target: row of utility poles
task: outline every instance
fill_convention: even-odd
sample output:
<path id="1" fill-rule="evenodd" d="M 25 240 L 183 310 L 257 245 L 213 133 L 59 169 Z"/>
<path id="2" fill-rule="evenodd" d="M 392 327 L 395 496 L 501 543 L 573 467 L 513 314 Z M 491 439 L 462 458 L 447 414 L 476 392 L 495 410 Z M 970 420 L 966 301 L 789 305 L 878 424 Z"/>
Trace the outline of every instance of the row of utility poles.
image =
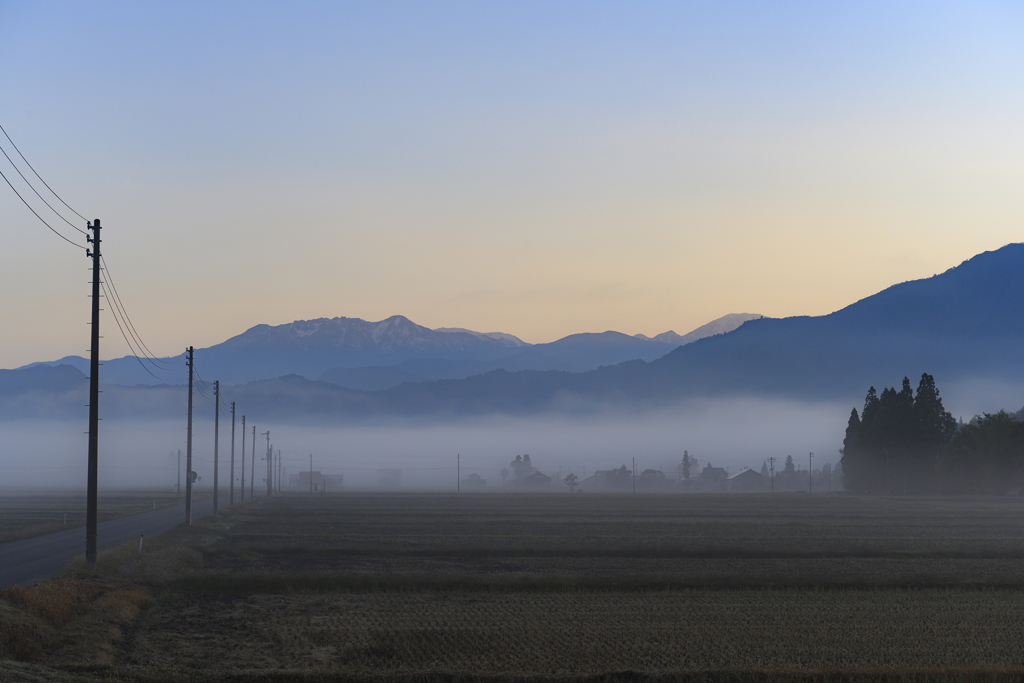
<path id="1" fill-rule="evenodd" d="M 89 416 L 87 478 L 86 538 L 85 556 L 87 564 L 95 567 L 97 552 L 98 502 L 98 464 L 99 442 L 98 433 L 99 411 L 100 326 L 101 272 L 101 220 L 95 219 L 87 224 L 87 241 L 86 256 L 91 259 L 92 278 L 90 335 Z M 185 522 L 190 525 L 192 520 L 192 487 L 198 476 L 193 470 L 192 453 L 194 350 L 191 346 L 187 349 L 188 385 L 188 415 L 186 453 L 186 483 Z M 220 390 L 219 381 L 214 381 L 215 415 L 213 505 L 216 514 L 219 504 L 219 440 Z M 231 402 L 232 426 L 229 504 L 234 504 L 235 415 L 237 406 Z M 246 418 L 242 415 L 242 454 L 240 500 L 245 500 L 245 454 Z M 266 459 L 268 468 L 267 479 L 267 494 L 273 494 L 272 448 L 269 442 L 269 429 L 266 433 L 268 442 Z M 252 451 L 250 485 L 250 498 L 252 498 L 254 484 L 256 427 L 252 425 Z M 177 493 L 181 494 L 181 454 L 178 450 L 178 476 Z M 278 455 L 278 491 L 282 474 L 279 450 Z M 310 455 L 310 470 L 312 483 L 312 455 Z"/>
<path id="2" fill-rule="evenodd" d="M 809 451 L 809 466 L 808 471 L 809 479 L 808 494 L 813 493 L 813 461 L 814 453 Z M 772 493 L 774 491 L 774 473 L 776 458 L 773 456 L 765 459 L 769 466 Z M 828 473 L 828 490 L 831 491 L 831 467 Z"/>
<path id="3" fill-rule="evenodd" d="M 188 400 L 186 458 L 185 522 L 190 526 L 192 521 L 192 484 L 199 478 L 192 468 L 193 389 L 194 383 L 194 348 L 190 346 L 186 351 L 186 365 L 188 369 Z M 218 379 L 214 384 L 213 392 L 215 401 L 213 511 L 215 515 L 219 508 L 219 428 L 220 406 L 220 384 Z M 235 497 L 235 447 L 236 403 L 231 402 L 231 451 L 230 466 L 229 505 L 233 505 Z M 242 436 L 241 449 L 240 502 L 245 502 L 245 485 L 246 415 L 241 415 Z M 256 426 L 251 424 L 252 442 L 249 498 L 254 498 L 256 431 Z M 263 433 L 267 438 L 267 453 L 265 458 L 268 466 L 267 495 L 271 495 L 273 491 L 271 480 L 272 468 L 272 447 L 269 441 L 270 431 Z M 180 494 L 180 449 L 178 489 Z"/>

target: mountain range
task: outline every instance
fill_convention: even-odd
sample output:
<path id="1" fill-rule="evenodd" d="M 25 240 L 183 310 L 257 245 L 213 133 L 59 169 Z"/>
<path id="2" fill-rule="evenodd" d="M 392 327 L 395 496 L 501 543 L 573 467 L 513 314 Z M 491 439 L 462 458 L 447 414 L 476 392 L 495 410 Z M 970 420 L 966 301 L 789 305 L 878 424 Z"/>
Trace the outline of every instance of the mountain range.
<path id="1" fill-rule="evenodd" d="M 934 376 L 940 388 L 963 380 L 995 380 L 1005 383 L 1024 383 L 1024 244 L 1012 244 L 995 251 L 982 253 L 937 276 L 898 284 L 825 316 L 749 319 L 733 329 L 680 346 L 616 333 L 574 335 L 550 344 L 526 345 L 513 338 L 468 332 L 428 330 L 399 317 L 376 323 L 335 318 L 276 327 L 260 326 L 196 355 L 202 362 L 237 372 L 251 362 L 268 378 L 228 387 L 230 398 L 275 419 L 340 421 L 394 416 L 453 417 L 491 413 L 520 414 L 591 411 L 598 406 L 618 406 L 638 410 L 696 397 L 751 395 L 807 400 L 860 400 L 869 387 L 897 386 L 905 375 L 915 381 L 924 371 Z M 3 414 L 32 412 L 35 401 L 61 400 L 80 412 L 82 377 L 70 385 L 72 368 L 59 365 L 0 372 L 0 395 Z M 341 372 L 332 367 L 311 377 L 297 373 L 274 377 L 274 355 L 299 348 L 298 357 L 314 370 L 332 362 L 341 347 L 353 359 L 371 361 L 384 357 L 396 363 L 353 365 Z M 107 388 L 103 401 L 136 414 L 158 404 L 157 396 L 184 397 L 180 387 Z M 330 382 L 371 382 L 392 385 L 367 392 Z M 448 373 L 462 378 L 428 379 L 446 363 Z M 607 364 L 612 349 L 633 359 Z M 576 363 L 575 368 L 600 367 L 571 371 L 558 363 Z M 486 369 L 498 359 L 509 368 Z"/>
<path id="2" fill-rule="evenodd" d="M 457 328 L 428 329 L 400 315 L 376 322 L 344 317 L 300 321 L 278 326 L 258 325 L 215 346 L 195 350 L 196 367 L 202 376 L 232 385 L 294 374 L 313 380 L 319 379 L 348 388 L 369 391 L 384 389 L 406 382 L 463 378 L 495 370 L 559 370 L 581 372 L 630 360 L 655 360 L 678 346 L 710 334 L 721 334 L 756 316 L 750 314 L 728 315 L 683 336 L 667 332 L 653 339 L 614 332 L 574 334 L 550 343 L 529 344 L 508 333 L 483 333 Z M 181 384 L 184 373 L 184 357 L 158 359 L 152 363 L 129 356 L 105 361 L 102 372 L 104 384 L 133 385 Z M 72 365 L 87 374 L 90 361 L 73 355 L 45 365 Z"/>

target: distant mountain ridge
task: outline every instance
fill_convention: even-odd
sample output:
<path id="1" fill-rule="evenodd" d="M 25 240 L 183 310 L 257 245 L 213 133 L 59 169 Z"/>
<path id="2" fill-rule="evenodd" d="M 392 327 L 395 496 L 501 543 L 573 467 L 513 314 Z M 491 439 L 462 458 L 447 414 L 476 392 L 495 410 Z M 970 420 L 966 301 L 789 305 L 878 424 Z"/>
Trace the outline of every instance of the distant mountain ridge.
<path id="1" fill-rule="evenodd" d="M 498 332 L 483 333 L 461 328 L 435 328 L 434 332 L 451 333 L 465 333 L 477 336 L 486 337 L 502 342 L 511 347 L 528 346 L 528 344 L 517 337 L 510 334 Z"/>
<path id="2" fill-rule="evenodd" d="M 635 411 L 668 405 L 684 399 L 723 396 L 754 396 L 808 401 L 833 400 L 860 402 L 868 387 L 896 386 L 904 375 L 915 380 L 927 371 L 942 389 L 957 381 L 994 381 L 1024 384 L 1024 244 L 1012 244 L 996 251 L 982 253 L 937 276 L 895 285 L 826 316 L 750 319 L 728 333 L 705 337 L 653 359 L 631 360 L 581 372 L 528 367 L 540 358 L 558 363 L 569 357 L 595 362 L 611 350 L 629 355 L 658 343 L 612 332 L 567 337 L 549 344 L 510 348 L 523 369 L 479 371 L 495 358 L 448 358 L 446 373 L 472 372 L 464 378 L 409 381 L 374 391 L 361 391 L 292 374 L 228 387 L 232 397 L 271 419 L 342 421 L 403 418 L 453 419 L 495 413 L 524 415 L 591 412 L 615 407 Z M 27 369 L 0 373 L 0 397 L 5 415 L 35 414 L 56 405 L 81 413 L 84 377 L 72 368 Z M 184 395 L 180 387 L 108 387 L 103 400 L 128 414 L 148 414 L 170 400 L 180 403 Z M 425 377 L 439 368 L 437 357 L 409 358 L 387 369 L 400 381 L 406 376 Z M 465 340 L 495 345 L 472 334 L 428 331 L 439 336 L 464 335 Z M 31 382 L 19 373 L 38 372 Z M 364 373 L 374 366 L 348 369 Z"/>
<path id="3" fill-rule="evenodd" d="M 868 386 L 896 385 L 904 375 L 916 379 L 925 371 L 935 377 L 940 387 L 959 381 L 1024 382 L 1024 264 L 1024 244 L 1012 244 L 992 252 L 984 252 L 937 276 L 895 285 L 829 315 L 780 319 L 752 318 L 727 334 L 704 337 L 651 362 L 632 361 L 579 374 L 552 372 L 494 372 L 458 381 L 402 385 L 382 393 L 379 410 L 387 414 L 406 414 L 418 412 L 540 412 L 573 406 L 618 404 L 635 409 L 663 405 L 689 397 L 751 395 L 806 400 L 861 400 Z"/>
<path id="4" fill-rule="evenodd" d="M 652 337 L 648 337 L 639 334 L 634 336 L 642 339 L 681 346 L 708 337 L 727 333 L 737 328 L 746 321 L 765 317 L 759 314 L 742 313 L 738 314 L 729 314 L 703 325 L 684 335 L 679 335 L 671 330 Z"/>
<path id="5" fill-rule="evenodd" d="M 303 320 L 281 325 L 257 325 L 217 345 L 195 351 L 197 367 L 202 375 L 231 385 L 295 374 L 314 380 L 323 379 L 352 389 L 381 390 L 404 382 L 462 378 L 494 370 L 560 370 L 580 372 L 633 359 L 653 360 L 676 348 L 674 343 L 636 338 L 616 332 L 572 335 L 547 344 L 528 344 L 512 334 L 497 332 L 482 333 L 460 328 L 440 328 L 434 331 L 398 314 L 377 322 L 345 317 Z M 131 356 L 105 361 L 102 373 L 104 384 L 137 385 L 179 384 L 184 381 L 184 357 L 161 359 L 161 364 L 173 370 L 147 365 Z M 74 355 L 45 365 L 70 365 L 87 374 L 88 360 Z"/>

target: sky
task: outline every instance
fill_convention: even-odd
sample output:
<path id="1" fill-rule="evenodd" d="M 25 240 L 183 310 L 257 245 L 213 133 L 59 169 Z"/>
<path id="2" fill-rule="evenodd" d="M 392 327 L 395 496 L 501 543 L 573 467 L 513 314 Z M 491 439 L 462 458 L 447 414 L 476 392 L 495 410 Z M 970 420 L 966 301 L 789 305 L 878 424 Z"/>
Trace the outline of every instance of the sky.
<path id="1" fill-rule="evenodd" d="M 102 220 L 104 257 L 137 331 L 158 356 L 218 343 L 256 324 L 340 316 L 379 320 L 399 313 L 424 326 L 510 332 L 532 343 L 580 332 L 683 333 L 727 313 L 750 312 L 776 317 L 827 314 L 893 284 L 939 273 L 980 252 L 1020 240 L 1024 217 L 1024 5 L 1015 2 L 699 3 L 488 3 L 0 2 L 0 123 L 43 178 L 75 211 Z M 1 308 L 0 368 L 87 353 L 90 278 L 86 256 L 50 233 L 4 183 L 0 183 L 0 284 L 8 294 Z M 50 224 L 80 243 L 80 237 L 45 208 L 2 157 L 0 169 Z M 101 355 L 119 357 L 129 350 L 108 324 Z M 7 139 L 0 146 L 20 162 Z"/>

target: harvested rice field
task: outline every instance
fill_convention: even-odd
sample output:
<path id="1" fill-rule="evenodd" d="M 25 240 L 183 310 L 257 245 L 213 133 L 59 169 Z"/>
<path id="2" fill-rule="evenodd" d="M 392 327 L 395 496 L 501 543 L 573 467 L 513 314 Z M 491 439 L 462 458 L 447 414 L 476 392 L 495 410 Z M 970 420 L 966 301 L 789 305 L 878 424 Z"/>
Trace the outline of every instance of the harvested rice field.
<path id="1" fill-rule="evenodd" d="M 349 493 L 315 497 L 287 495 L 256 499 L 151 540 L 141 554 L 128 546 L 107 553 L 94 573 L 77 564 L 65 578 L 88 583 L 96 605 L 111 591 L 144 591 L 136 616 L 113 621 L 104 645 L 74 647 L 77 638 L 95 638 L 104 615 L 84 603 L 63 627 L 50 629 L 28 659 L 0 663 L 2 680 L 272 681 L 557 680 L 1012 680 L 1024 674 L 1024 504 L 1018 499 L 875 499 L 835 495 L 419 495 Z"/>
<path id="2" fill-rule="evenodd" d="M 934 668 L 991 668 L 1024 663 L 1024 593 L 1015 590 L 903 589 L 815 591 L 742 589 L 633 592 L 468 592 L 451 591 L 265 595 L 221 599 L 180 597 L 145 621 L 130 661 L 135 665 L 164 671 L 182 664 L 182 652 L 194 652 L 187 665 L 191 671 L 288 671 L 362 675 L 436 672 L 509 677 L 527 675 L 578 676 L 620 671 L 647 673 L 754 672 L 838 673 L 899 671 Z"/>

